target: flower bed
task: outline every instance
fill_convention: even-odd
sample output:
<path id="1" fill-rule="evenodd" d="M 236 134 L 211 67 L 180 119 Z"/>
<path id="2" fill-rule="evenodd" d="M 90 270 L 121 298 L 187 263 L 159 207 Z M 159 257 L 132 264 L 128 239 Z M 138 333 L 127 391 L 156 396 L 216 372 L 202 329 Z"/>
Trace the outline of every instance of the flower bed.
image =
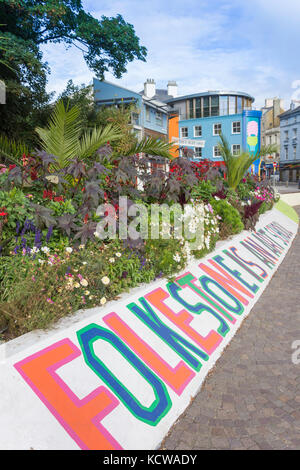
<path id="1" fill-rule="evenodd" d="M 162 175 L 161 168 L 151 173 L 152 182 L 145 178 L 143 190 L 138 191 L 134 185 L 128 186 L 130 175 L 124 172 L 125 160 L 113 167 L 106 158 L 86 164 L 73 162 L 61 172 L 51 172 L 52 157 L 41 153 L 22 159 L 22 166 L 3 167 L 0 176 L 0 220 L 1 240 L 0 275 L 1 279 L 0 304 L 2 338 L 8 339 L 36 328 L 44 328 L 63 316 L 82 308 L 104 305 L 107 301 L 115 298 L 122 292 L 140 284 L 164 276 L 172 276 L 184 268 L 193 256 L 199 259 L 213 249 L 216 241 L 241 232 L 245 228 L 254 228 L 260 213 L 272 207 L 275 199 L 271 190 L 261 186 L 252 178 L 243 179 L 236 192 L 229 189 L 221 174 L 206 166 L 200 177 L 199 168 L 180 158 Z M 204 231 L 202 240 L 197 247 L 191 250 L 189 241 L 185 237 L 177 238 L 173 234 L 169 239 L 101 240 L 97 237 L 96 226 L 100 219 L 96 214 L 97 206 L 102 202 L 111 202 L 117 209 L 117 198 L 123 195 L 130 197 L 130 202 L 141 201 L 150 211 L 151 203 L 166 204 L 170 207 L 178 203 L 183 207 L 189 207 L 192 215 L 189 225 L 190 231 L 196 230 L 196 222 L 202 221 Z M 111 149 L 107 146 L 98 153 L 106 156 L 110 154 Z M 124 180 L 116 188 L 116 182 L 122 170 Z M 152 185 L 159 177 L 161 187 Z M 71 176 L 67 184 L 60 181 Z M 137 161 L 128 159 L 127 164 L 133 164 Z M 171 233 L 175 221 L 171 220 Z"/>

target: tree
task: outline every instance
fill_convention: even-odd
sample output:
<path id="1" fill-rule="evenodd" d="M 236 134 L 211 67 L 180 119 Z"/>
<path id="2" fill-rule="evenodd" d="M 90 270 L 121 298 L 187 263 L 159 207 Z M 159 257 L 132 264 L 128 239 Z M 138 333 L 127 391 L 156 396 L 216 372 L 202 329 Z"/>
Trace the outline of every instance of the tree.
<path id="1" fill-rule="evenodd" d="M 103 78 L 105 72 L 110 70 L 119 79 L 126 70 L 127 63 L 136 59 L 145 61 L 146 53 L 146 48 L 140 45 L 132 25 L 125 22 L 121 15 L 111 18 L 103 16 L 100 21 L 84 10 L 80 0 L 0 0 L 0 79 L 5 80 L 7 92 L 7 104 L 0 107 L 0 132 L 4 133 L 10 137 L 30 141 L 30 133 L 40 121 L 40 125 L 44 125 L 49 114 L 49 102 L 51 98 L 45 91 L 46 82 L 49 71 L 48 65 L 44 62 L 40 48 L 45 43 L 63 43 L 68 47 L 73 45 L 81 50 L 88 66 L 98 78 Z"/>

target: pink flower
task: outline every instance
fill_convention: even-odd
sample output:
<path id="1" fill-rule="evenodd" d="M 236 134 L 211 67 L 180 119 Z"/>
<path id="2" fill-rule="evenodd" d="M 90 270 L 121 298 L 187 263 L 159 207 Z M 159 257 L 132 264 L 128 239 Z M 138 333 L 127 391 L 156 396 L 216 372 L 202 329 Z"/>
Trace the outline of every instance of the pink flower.
<path id="1" fill-rule="evenodd" d="M 49 303 L 53 304 L 54 302 L 50 299 L 52 298 L 48 298 L 45 300 Z"/>

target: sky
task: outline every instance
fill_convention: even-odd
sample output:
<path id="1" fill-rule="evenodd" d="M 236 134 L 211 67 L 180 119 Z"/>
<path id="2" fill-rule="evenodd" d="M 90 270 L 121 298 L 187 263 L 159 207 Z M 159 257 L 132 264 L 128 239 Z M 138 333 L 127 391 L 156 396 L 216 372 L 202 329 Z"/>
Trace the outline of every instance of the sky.
<path id="1" fill-rule="evenodd" d="M 157 88 L 166 88 L 168 80 L 175 80 L 178 85 L 178 95 L 183 95 L 211 90 L 230 90 L 246 92 L 255 97 L 254 107 L 259 108 L 264 105 L 265 98 L 279 97 L 284 99 L 285 109 L 289 108 L 291 99 L 300 100 L 300 63 L 299 59 L 300 41 L 299 27 L 300 19 L 300 0 L 112 0 L 82 0 L 83 8 L 100 20 L 102 15 L 110 17 L 121 14 L 125 20 L 133 25 L 141 44 L 148 49 L 146 62 L 136 60 L 127 66 L 127 72 L 118 80 L 110 73 L 105 73 L 105 79 L 135 91 L 141 91 L 146 78 L 154 78 Z M 42 47 L 43 56 L 50 66 L 51 72 L 48 82 L 48 91 L 59 93 L 64 89 L 68 80 L 72 79 L 75 84 L 90 83 L 94 75 L 87 67 L 80 51 L 74 47 L 67 50 L 63 44 L 49 44 Z"/>

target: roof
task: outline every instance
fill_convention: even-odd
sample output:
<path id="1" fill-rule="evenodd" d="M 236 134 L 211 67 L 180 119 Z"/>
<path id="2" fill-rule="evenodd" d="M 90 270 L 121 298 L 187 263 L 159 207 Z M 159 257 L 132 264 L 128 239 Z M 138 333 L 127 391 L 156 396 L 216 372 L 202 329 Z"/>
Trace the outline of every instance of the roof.
<path id="1" fill-rule="evenodd" d="M 295 109 L 291 109 L 279 115 L 279 118 L 286 117 L 287 117 L 291 115 L 296 114 L 300 112 L 300 106 L 296 107 Z"/>
<path id="2" fill-rule="evenodd" d="M 197 97 L 208 96 L 213 96 L 217 95 L 222 96 L 222 95 L 226 96 L 230 95 L 231 96 L 240 96 L 245 97 L 252 100 L 253 103 L 255 100 L 255 98 L 248 94 L 244 92 L 234 91 L 228 91 L 224 90 L 220 91 L 221 90 L 216 90 L 214 91 L 210 91 L 193 94 L 181 96 L 175 98 L 171 98 L 167 100 L 168 103 L 177 102 L 175 101 L 180 101 Z"/>

